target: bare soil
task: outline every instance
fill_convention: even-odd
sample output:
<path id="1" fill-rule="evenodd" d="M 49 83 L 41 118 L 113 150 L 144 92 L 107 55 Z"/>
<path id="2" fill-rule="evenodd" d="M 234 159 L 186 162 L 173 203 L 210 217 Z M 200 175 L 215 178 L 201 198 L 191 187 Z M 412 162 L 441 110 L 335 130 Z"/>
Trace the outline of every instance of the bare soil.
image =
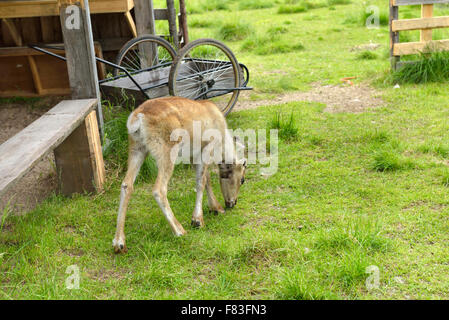
<path id="1" fill-rule="evenodd" d="M 33 209 L 36 205 L 56 190 L 57 184 L 53 155 L 52 153 L 40 161 L 4 195 L 0 197 L 0 214 L 1 216 L 7 206 L 13 213 L 23 213 Z M 4 142 L 10 138 L 37 119 L 60 101 L 62 97 L 50 97 L 37 100 L 22 100 L 2 102 L 0 105 L 0 144 Z"/>
<path id="2" fill-rule="evenodd" d="M 336 85 L 323 85 L 316 83 L 312 85 L 312 90 L 307 92 L 293 92 L 279 95 L 273 99 L 252 101 L 248 99 L 249 93 L 243 92 L 240 97 L 238 102 L 234 108 L 234 111 L 250 109 L 268 105 L 281 104 L 296 101 L 305 101 L 322 103 L 326 105 L 325 112 L 330 112 L 335 113 L 340 112 L 359 113 L 364 112 L 370 109 L 382 106 L 384 103 L 382 99 L 378 97 L 378 93 L 372 88 L 366 85 L 350 85 L 346 84 Z"/>

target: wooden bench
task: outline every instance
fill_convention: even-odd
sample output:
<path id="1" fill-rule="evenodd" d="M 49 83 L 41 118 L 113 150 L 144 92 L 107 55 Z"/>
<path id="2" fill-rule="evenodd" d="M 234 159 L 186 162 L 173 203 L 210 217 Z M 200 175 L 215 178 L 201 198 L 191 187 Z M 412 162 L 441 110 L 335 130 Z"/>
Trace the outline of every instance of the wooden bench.
<path id="1" fill-rule="evenodd" d="M 105 173 L 96 114 L 97 99 L 64 100 L 20 132 L 5 142 L 0 147 L 0 196 L 6 192 L 12 185 L 22 177 L 40 160 L 52 151 L 54 151 L 56 167 L 59 180 L 59 191 L 66 196 L 74 193 L 91 192 L 102 189 Z"/>

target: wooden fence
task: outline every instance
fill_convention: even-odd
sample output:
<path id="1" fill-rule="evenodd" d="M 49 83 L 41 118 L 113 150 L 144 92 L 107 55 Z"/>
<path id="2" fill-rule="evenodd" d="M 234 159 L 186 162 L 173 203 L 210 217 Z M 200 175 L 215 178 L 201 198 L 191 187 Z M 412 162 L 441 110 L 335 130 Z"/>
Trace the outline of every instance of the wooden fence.
<path id="1" fill-rule="evenodd" d="M 449 0 L 390 0 L 390 52 L 392 67 L 395 70 L 401 66 L 400 57 L 406 55 L 418 54 L 424 51 L 428 48 L 439 50 L 449 51 L 449 39 L 441 40 L 432 40 L 433 29 L 449 27 L 449 16 L 433 17 L 434 4 L 444 4 L 449 3 Z M 421 5 L 422 9 L 422 17 L 415 19 L 403 19 L 399 20 L 399 7 L 407 5 Z M 399 38 L 399 32 L 404 31 L 410 31 L 413 30 L 420 30 L 420 42 L 414 42 L 400 43 Z"/>

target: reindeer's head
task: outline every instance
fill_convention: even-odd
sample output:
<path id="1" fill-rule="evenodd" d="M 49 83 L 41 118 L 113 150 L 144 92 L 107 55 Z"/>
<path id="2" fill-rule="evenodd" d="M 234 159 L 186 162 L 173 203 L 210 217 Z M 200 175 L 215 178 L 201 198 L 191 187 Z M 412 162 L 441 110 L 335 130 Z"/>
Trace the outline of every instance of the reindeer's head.
<path id="1" fill-rule="evenodd" d="M 225 163 L 219 164 L 220 185 L 225 202 L 226 207 L 231 208 L 235 206 L 237 202 L 237 199 L 240 187 L 244 182 L 245 171 L 247 164 L 247 162 L 245 158 L 241 159 L 235 159 L 232 164 L 227 164 Z"/>

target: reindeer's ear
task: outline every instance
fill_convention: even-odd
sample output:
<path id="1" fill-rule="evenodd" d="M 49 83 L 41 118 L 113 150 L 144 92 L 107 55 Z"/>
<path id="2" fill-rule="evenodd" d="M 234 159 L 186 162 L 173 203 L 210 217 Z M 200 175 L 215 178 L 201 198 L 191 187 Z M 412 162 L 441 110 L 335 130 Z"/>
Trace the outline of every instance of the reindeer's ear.
<path id="1" fill-rule="evenodd" d="M 243 158 L 239 160 L 238 159 L 237 164 L 244 166 L 246 169 L 247 165 L 247 159 L 245 158 Z"/>

